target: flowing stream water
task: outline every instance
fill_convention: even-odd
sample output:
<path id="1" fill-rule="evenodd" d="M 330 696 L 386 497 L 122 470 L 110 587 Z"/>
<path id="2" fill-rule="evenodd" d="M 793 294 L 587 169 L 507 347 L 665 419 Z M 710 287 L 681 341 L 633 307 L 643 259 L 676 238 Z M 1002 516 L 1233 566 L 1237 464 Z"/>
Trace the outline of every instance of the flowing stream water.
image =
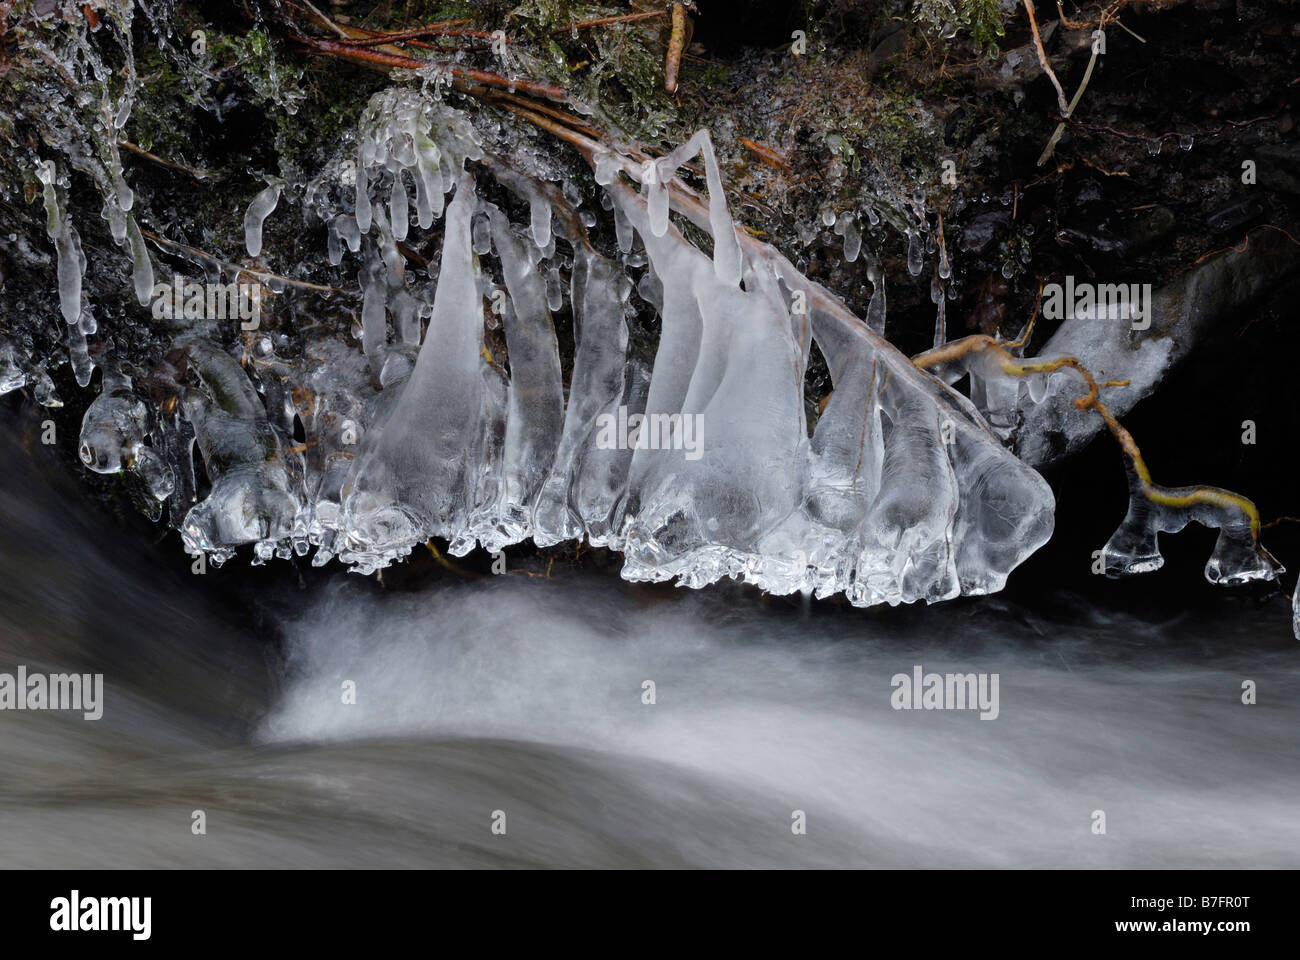
<path id="1" fill-rule="evenodd" d="M 1272 606 L 1237 600 L 1166 615 L 1113 612 L 1063 590 L 903 609 L 865 611 L 772 599 L 725 586 L 702 592 L 633 586 L 609 577 L 558 571 L 552 580 L 507 575 L 386 592 L 369 579 L 317 571 L 300 586 L 272 576 L 241 593 L 242 610 L 165 548 L 119 533 L 104 513 L 41 473 L 17 444 L 5 437 L 0 485 L 0 670 L 103 672 L 106 708 L 97 722 L 69 712 L 0 712 L 0 867 L 650 866 L 751 867 L 1300 866 L 1297 661 L 1285 618 Z M 999 716 L 983 721 L 976 710 L 893 710 L 891 676 L 931 670 L 998 674 Z M 1255 681 L 1258 704 L 1241 704 L 1242 681 Z M 192 832 L 194 811 L 205 812 L 206 834 Z M 1096 810 L 1105 811 L 1106 834 L 1093 833 Z M 803 811 L 806 834 L 792 832 L 794 811 Z"/>

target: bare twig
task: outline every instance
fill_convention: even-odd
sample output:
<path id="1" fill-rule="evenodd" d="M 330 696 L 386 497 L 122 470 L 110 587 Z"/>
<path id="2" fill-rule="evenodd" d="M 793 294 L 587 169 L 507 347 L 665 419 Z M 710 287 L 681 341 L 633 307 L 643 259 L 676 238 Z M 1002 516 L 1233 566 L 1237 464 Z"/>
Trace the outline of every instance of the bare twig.
<path id="1" fill-rule="evenodd" d="M 1092 53 L 1082 80 L 1073 98 L 1063 114 L 1063 119 L 1058 124 L 1037 162 L 1037 166 L 1041 167 L 1052 156 L 1055 146 L 1064 130 L 1066 120 L 1070 118 L 1082 95 L 1091 77 L 1100 49 L 1099 44 L 1094 41 Z M 1028 5 L 1033 0 L 1024 0 Z"/>
<path id="2" fill-rule="evenodd" d="M 670 93 L 675 93 L 678 85 L 678 72 L 682 53 L 685 43 L 686 17 L 684 4 L 680 2 L 674 2 L 671 9 L 672 15 L 672 27 L 667 51 L 665 69 L 665 90 Z"/>
<path id="3" fill-rule="evenodd" d="M 768 145 L 744 138 L 740 138 L 740 144 L 753 153 L 764 163 L 788 173 L 792 171 L 792 167 L 784 155 Z"/>
<path id="4" fill-rule="evenodd" d="M 552 31 L 552 35 L 558 35 L 569 33 L 574 30 L 580 30 L 619 23 L 627 23 L 649 19 L 655 19 L 663 17 L 667 12 L 663 10 L 656 10 L 647 12 L 605 17 L 583 21 Z"/>
<path id="5" fill-rule="evenodd" d="M 294 279 L 267 271 L 248 268 L 225 260 L 200 249 L 174 241 L 142 228 L 141 234 L 159 246 L 183 253 L 192 258 L 207 260 L 219 264 L 225 268 L 261 280 L 276 281 L 287 285 L 322 293 L 339 294 L 356 297 L 356 292 Z"/>
<path id="6" fill-rule="evenodd" d="M 1069 113 L 1064 91 L 1045 53 L 1036 19 L 1033 0 L 1024 0 L 1026 10 L 1030 24 L 1037 53 L 1040 63 L 1056 90 L 1060 107 L 1063 114 Z"/>
<path id="7" fill-rule="evenodd" d="M 303 4 L 319 23 L 335 32 L 338 36 L 346 38 L 348 36 L 342 27 L 341 27 L 323 13 L 308 0 L 303 0 Z"/>
<path id="8" fill-rule="evenodd" d="M 118 144 L 130 152 L 159 165 L 183 172 L 200 181 L 208 181 L 214 179 L 210 174 L 203 170 L 195 168 L 173 161 L 169 160 L 150 152 L 127 140 L 119 140 Z"/>
<path id="9" fill-rule="evenodd" d="M 452 23 L 460 23 L 465 21 L 449 21 L 400 31 L 367 31 L 372 33 L 371 37 L 353 39 L 348 41 L 359 46 L 373 46 L 420 38 L 428 36 L 465 36 L 488 40 L 493 36 L 492 32 L 448 25 Z"/>
<path id="10" fill-rule="evenodd" d="M 453 78 L 510 91 L 517 90 L 556 101 L 568 102 L 568 94 L 563 88 L 525 80 L 516 80 L 492 72 L 382 51 L 359 45 L 353 41 L 335 41 L 312 37 L 300 37 L 297 41 L 317 51 L 380 69 L 400 68 L 418 70 L 434 67 L 448 71 Z"/>

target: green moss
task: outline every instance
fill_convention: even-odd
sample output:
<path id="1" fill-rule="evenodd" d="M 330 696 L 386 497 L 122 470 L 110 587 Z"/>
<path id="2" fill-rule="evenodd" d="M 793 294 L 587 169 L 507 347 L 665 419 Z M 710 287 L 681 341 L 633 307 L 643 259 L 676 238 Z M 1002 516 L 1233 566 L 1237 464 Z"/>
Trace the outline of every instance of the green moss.
<path id="1" fill-rule="evenodd" d="M 916 22 L 947 40 L 964 33 L 985 55 L 992 56 L 998 52 L 998 39 L 1004 35 L 1001 0 L 917 0 L 913 15 Z"/>
<path id="2" fill-rule="evenodd" d="M 673 126 L 677 116 L 674 99 L 663 90 L 665 51 L 662 35 L 667 28 L 665 19 L 606 25 L 573 33 L 568 30 L 574 23 L 627 14 L 626 8 L 560 0 L 526 0 L 511 11 L 507 19 L 510 34 L 523 33 L 520 55 L 528 55 L 550 81 L 574 90 L 575 95 L 598 108 L 605 122 L 631 135 L 646 139 L 661 137 Z"/>
<path id="3" fill-rule="evenodd" d="M 198 102 L 198 95 L 183 79 L 171 61 L 162 56 L 157 47 L 147 46 L 137 51 L 136 60 L 140 85 L 128 128 L 137 144 L 145 149 L 176 160 L 184 160 L 194 142 L 192 109 Z"/>

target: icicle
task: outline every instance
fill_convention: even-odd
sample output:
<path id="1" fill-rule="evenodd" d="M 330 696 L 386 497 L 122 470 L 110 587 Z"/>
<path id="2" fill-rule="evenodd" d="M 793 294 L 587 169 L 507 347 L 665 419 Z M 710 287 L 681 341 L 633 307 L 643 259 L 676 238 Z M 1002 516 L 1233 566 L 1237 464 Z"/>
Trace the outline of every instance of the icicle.
<path id="1" fill-rule="evenodd" d="M 394 296 L 390 307 L 393 318 L 395 330 L 403 343 L 413 346 L 418 346 L 420 339 L 420 303 L 403 289 Z"/>
<path id="2" fill-rule="evenodd" d="M 602 414 L 616 422 L 624 399 L 628 331 L 623 306 L 630 291 L 630 283 L 616 264 L 583 247 L 575 250 L 571 297 L 573 305 L 576 348 L 561 441 L 554 457 L 554 467 L 538 500 L 534 522 L 534 540 L 540 547 L 581 537 L 585 530 L 593 543 L 602 543 L 609 534 L 611 513 L 622 492 L 632 451 L 610 447 L 602 448 L 593 443 L 596 421 Z"/>
<path id="3" fill-rule="evenodd" d="M 934 335 L 932 347 L 936 348 L 942 345 L 946 340 L 946 300 L 943 282 L 937 270 L 931 276 L 930 299 L 936 306 L 936 314 Z"/>
<path id="4" fill-rule="evenodd" d="M 564 401 L 559 352 L 542 285 L 523 246 L 500 210 L 488 205 L 492 233 L 514 309 L 506 313 L 504 325 L 511 370 L 500 498 L 495 510 L 495 526 L 479 538 L 490 552 L 530 536 L 533 511 L 538 495 L 551 469 L 562 431 Z"/>
<path id="5" fill-rule="evenodd" d="M 713 261 L 716 275 L 727 284 L 739 284 L 741 272 L 740 250 L 710 135 L 706 129 L 700 129 L 689 140 L 665 157 L 653 163 L 653 183 L 648 185 L 648 199 L 651 232 L 659 238 L 665 235 L 668 223 L 669 192 L 668 184 L 680 166 L 696 155 L 703 159 L 709 196 L 709 216 L 714 245 Z"/>
<path id="6" fill-rule="evenodd" d="M 38 168 L 38 177 L 44 186 L 44 203 L 47 214 L 47 231 L 56 246 L 59 299 L 63 317 L 68 324 L 76 324 L 81 314 L 81 282 L 86 263 L 78 233 L 70 224 L 60 203 L 55 183 L 56 169 L 53 161 L 43 161 Z M 84 350 L 84 336 L 81 344 Z"/>
<path id="7" fill-rule="evenodd" d="M 630 187 L 616 183 L 609 189 L 645 241 L 647 254 L 664 283 L 663 325 L 642 428 L 646 438 L 637 437 L 623 509 L 627 515 L 622 533 L 626 579 L 678 579 L 685 585 L 699 587 L 733 571 L 765 583 L 766 557 L 757 541 L 795 509 L 802 491 L 790 478 L 799 475 L 807 439 L 802 400 L 803 358 L 791 332 L 791 317 L 769 267 L 747 273 L 745 290 L 724 275 L 725 253 L 710 260 L 673 229 L 660 238 L 647 228 L 648 213 Z M 732 228 L 729 213 L 718 219 L 715 201 L 726 201 L 720 189 L 710 195 L 711 223 L 725 218 L 722 246 Z"/>
<path id="8" fill-rule="evenodd" d="M 544 249 L 551 243 L 551 219 L 552 213 L 549 201 L 539 193 L 530 198 L 531 232 L 533 240 L 537 247 Z"/>
<path id="9" fill-rule="evenodd" d="M 645 273 L 637 284 L 637 292 L 639 296 L 653 307 L 656 313 L 662 315 L 664 308 L 664 285 L 651 266 Z"/>
<path id="10" fill-rule="evenodd" d="M 632 227 L 626 216 L 622 212 L 616 205 L 614 211 L 614 220 L 617 243 L 621 253 L 628 254 L 632 249 L 634 235 Z"/>
<path id="11" fill-rule="evenodd" d="M 396 287 L 402 284 L 405 273 L 405 259 L 397 249 L 396 242 L 382 209 L 375 209 L 373 213 L 374 226 L 379 236 L 379 250 L 382 260 L 388 271 L 388 281 L 390 286 Z"/>
<path id="12" fill-rule="evenodd" d="M 70 360 L 76 381 L 80 387 L 85 388 L 90 382 L 93 371 L 93 365 L 90 359 L 87 345 L 86 336 L 77 325 L 71 325 L 68 329 L 69 342 L 68 347 Z"/>
<path id="13" fill-rule="evenodd" d="M 369 196 L 369 189 L 366 158 L 364 141 L 358 152 L 358 158 L 356 162 L 355 217 L 358 232 L 363 235 L 369 232 L 372 222 L 372 211 Z"/>
<path id="14" fill-rule="evenodd" d="M 618 172 L 622 169 L 621 165 L 611 152 L 605 151 L 597 155 L 594 166 L 594 181 L 601 186 L 607 186 L 613 183 L 617 177 Z"/>
<path id="15" fill-rule="evenodd" d="M 669 226 L 669 192 L 667 187 L 657 180 L 653 180 L 646 185 L 646 197 L 649 216 L 648 219 L 650 232 L 657 237 L 661 237 L 666 234 Z"/>
<path id="16" fill-rule="evenodd" d="M 154 274 L 150 257 L 141 232 L 134 217 L 128 219 L 128 235 L 133 261 L 133 281 L 137 299 L 141 306 L 147 306 L 151 303 L 154 284 Z"/>
<path id="17" fill-rule="evenodd" d="M 545 297 L 548 308 L 554 312 L 563 308 L 563 294 L 558 267 L 553 267 L 545 273 Z"/>
<path id="18" fill-rule="evenodd" d="M 0 347 L 0 397 L 24 386 L 28 383 L 28 375 L 19 367 L 17 350 L 11 343 L 2 343 Z"/>
<path id="19" fill-rule="evenodd" d="M 174 473 L 164 459 L 150 447 L 140 446 L 134 451 L 133 466 L 134 470 L 144 482 L 153 497 L 160 502 L 170 497 L 176 488 Z"/>
<path id="20" fill-rule="evenodd" d="M 261 255 L 263 223 L 274 210 L 278 202 L 283 186 L 282 181 L 275 181 L 258 193 L 249 205 L 244 218 L 245 244 L 249 256 L 256 257 Z"/>
<path id="21" fill-rule="evenodd" d="M 913 276 L 919 276 L 923 268 L 923 253 L 919 233 L 915 232 L 909 232 L 908 237 L 907 263 L 909 274 Z"/>
<path id="22" fill-rule="evenodd" d="M 881 266 L 877 275 L 872 277 L 874 288 L 868 308 L 866 319 L 868 326 L 880 336 L 884 337 L 887 310 L 884 274 Z"/>
<path id="23" fill-rule="evenodd" d="M 378 434 L 355 461 L 346 488 L 351 490 L 342 509 L 349 555 L 363 565 L 383 565 L 430 536 L 463 537 L 489 475 L 482 472 L 490 461 L 485 426 L 492 409 L 483 355 L 483 304 L 476 279 L 471 241 L 471 219 L 477 203 L 473 177 L 465 173 L 447 213 L 440 273 L 429 330 L 412 372 Z"/>
<path id="24" fill-rule="evenodd" d="M 417 194 L 417 205 L 422 196 L 426 206 L 418 206 L 419 222 L 421 228 L 428 229 L 437 218 L 441 217 L 444 205 L 444 194 L 446 190 L 440 167 L 440 152 L 437 146 L 425 136 L 419 135 L 416 142 L 416 166 L 422 191 Z"/>
<path id="25" fill-rule="evenodd" d="M 204 552 L 223 559 L 233 555 L 233 546 L 250 543 L 259 545 L 264 553 L 292 532 L 301 505 L 297 491 L 285 467 L 286 459 L 279 440 L 268 422 L 262 401 L 238 361 L 216 345 L 203 340 L 191 340 L 183 346 L 203 388 L 184 390 L 182 407 L 194 430 L 212 485 L 209 496 L 189 509 L 180 529 L 188 553 Z"/>
<path id="26" fill-rule="evenodd" d="M 350 251 L 354 253 L 359 252 L 361 233 L 355 219 L 343 214 L 336 216 L 333 222 L 339 237 L 343 239 Z"/>
<path id="27" fill-rule="evenodd" d="M 129 378 L 104 366 L 102 393 L 87 407 L 82 421 L 78 451 L 83 464 L 96 473 L 113 474 L 120 472 L 133 451 L 143 443 L 147 421 L 147 410 L 144 403 L 135 396 Z"/>
<path id="28" fill-rule="evenodd" d="M 54 383 L 45 367 L 41 366 L 33 374 L 34 385 L 33 392 L 39 405 L 49 408 L 61 408 L 63 404 L 57 393 Z M 5 392 L 0 384 L 0 393 Z"/>
<path id="29" fill-rule="evenodd" d="M 103 205 L 101 215 L 108 222 L 110 234 L 118 244 L 125 242 L 127 234 L 127 216 L 119 205 L 110 184 L 107 188 L 98 175 L 96 181 L 101 190 L 108 190 L 109 194 Z"/>
<path id="30" fill-rule="evenodd" d="M 828 549 L 822 554 L 810 550 L 809 563 L 817 571 L 810 585 L 818 596 L 825 596 L 844 588 L 846 576 L 837 557 L 845 552 L 849 539 L 870 510 L 879 491 L 884 460 L 884 442 L 878 394 L 885 377 L 885 369 L 850 330 L 814 316 L 819 337 L 818 344 L 827 361 L 835 387 L 816 425 L 812 438 L 807 503 L 809 518 L 838 532 L 836 538 L 826 538 Z"/>
<path id="31" fill-rule="evenodd" d="M 491 233 L 487 216 L 482 214 L 475 214 L 472 225 L 472 245 L 475 253 L 481 256 L 491 253 L 492 247 Z"/>
<path id="32" fill-rule="evenodd" d="M 363 350 L 370 362 L 371 368 L 377 378 L 380 373 L 385 359 L 387 344 L 387 320 L 385 287 L 382 270 L 372 269 L 370 278 L 364 289 L 362 312 Z"/>
<path id="33" fill-rule="evenodd" d="M 409 206 L 406 190 L 400 168 L 394 172 L 394 180 L 390 203 L 391 228 L 394 238 L 399 241 L 404 241 L 407 237 L 409 222 Z"/>
<path id="34" fill-rule="evenodd" d="M 331 220 L 327 226 L 327 253 L 328 261 L 332 266 L 336 266 L 340 264 L 342 259 L 342 245 L 339 234 L 339 231 L 334 220 Z"/>
<path id="35" fill-rule="evenodd" d="M 854 220 L 850 219 L 844 226 L 844 254 L 846 262 L 853 263 L 858 259 L 861 247 L 861 234 Z"/>
<path id="36" fill-rule="evenodd" d="M 1127 516 L 1102 549 L 1107 576 L 1124 576 L 1158 570 L 1164 563 L 1158 539 L 1160 533 L 1177 533 L 1193 521 L 1221 531 L 1203 573 L 1207 580 L 1218 585 L 1236 585 L 1254 581 L 1276 581 L 1284 570 L 1259 542 L 1260 518 L 1253 501 L 1223 488 L 1201 485 L 1170 488 L 1154 482 L 1132 436 L 1099 401 L 1092 408 L 1101 415 L 1123 451 L 1130 496 Z"/>

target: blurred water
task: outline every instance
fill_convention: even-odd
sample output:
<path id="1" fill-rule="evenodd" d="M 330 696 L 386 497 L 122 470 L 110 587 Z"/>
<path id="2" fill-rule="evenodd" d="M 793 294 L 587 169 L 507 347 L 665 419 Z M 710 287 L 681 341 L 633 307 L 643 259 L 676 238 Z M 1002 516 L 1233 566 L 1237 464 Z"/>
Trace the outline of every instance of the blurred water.
<path id="1" fill-rule="evenodd" d="M 147 866 L 1298 866 L 1300 818 L 1296 811 L 1300 660 L 1281 601 L 1260 606 L 1236 600 L 1173 614 L 1115 613 L 1062 591 L 1025 603 L 997 597 L 927 609 L 865 611 L 765 600 L 743 590 L 671 591 L 565 572 L 552 581 L 510 575 L 394 593 L 345 574 L 293 586 L 280 579 L 244 598 L 261 612 L 251 618 L 174 554 L 117 533 L 102 515 L 31 468 L 26 454 L 4 440 L 0 500 L 0 668 L 105 673 L 105 718 L 87 723 L 78 714 L 0 711 L 0 867 Z M 928 670 L 999 673 L 1000 717 L 985 722 L 973 711 L 893 711 L 889 678 L 919 665 Z M 1241 705 L 1241 682 L 1257 683 L 1259 704 Z M 191 812 L 206 812 L 207 835 L 191 834 Z M 1105 810 L 1107 835 L 1091 834 L 1092 811 Z M 791 833 L 793 810 L 805 811 L 807 835 Z M 493 811 L 505 812 L 507 834 L 491 834 Z M 655 704 L 642 703 L 643 681 L 655 682 Z M 356 703 L 343 703 L 344 681 L 355 683 Z"/>

